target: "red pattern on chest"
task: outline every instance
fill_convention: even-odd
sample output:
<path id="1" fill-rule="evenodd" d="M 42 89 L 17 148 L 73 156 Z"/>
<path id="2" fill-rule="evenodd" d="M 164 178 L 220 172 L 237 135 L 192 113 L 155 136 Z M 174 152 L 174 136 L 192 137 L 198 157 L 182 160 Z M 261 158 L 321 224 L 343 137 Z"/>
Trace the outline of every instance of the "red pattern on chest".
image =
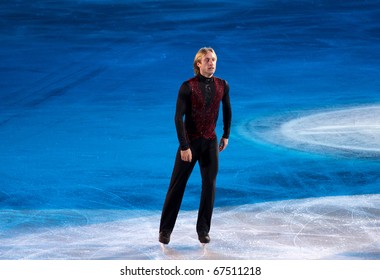
<path id="1" fill-rule="evenodd" d="M 215 93 L 211 101 L 209 106 L 206 106 L 206 102 L 201 90 L 199 82 L 197 77 L 196 77 L 189 80 L 189 84 L 191 91 L 191 112 L 192 122 L 194 125 L 194 127 L 188 129 L 188 135 L 191 141 L 198 138 L 204 138 L 212 140 L 216 138 L 215 130 L 219 109 L 220 103 L 223 97 L 224 93 L 224 84 L 222 80 L 218 78 L 214 77 L 215 89 Z"/>

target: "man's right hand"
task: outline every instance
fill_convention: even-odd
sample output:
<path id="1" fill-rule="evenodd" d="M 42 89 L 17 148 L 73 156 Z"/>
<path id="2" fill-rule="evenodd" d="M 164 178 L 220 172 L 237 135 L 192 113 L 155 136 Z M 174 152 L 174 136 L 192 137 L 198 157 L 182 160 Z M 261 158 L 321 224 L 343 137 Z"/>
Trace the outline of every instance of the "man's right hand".
<path id="1" fill-rule="evenodd" d="M 192 160 L 192 153 L 190 148 L 186 150 L 181 151 L 183 150 L 180 151 L 181 155 L 181 159 L 184 161 L 191 162 Z"/>

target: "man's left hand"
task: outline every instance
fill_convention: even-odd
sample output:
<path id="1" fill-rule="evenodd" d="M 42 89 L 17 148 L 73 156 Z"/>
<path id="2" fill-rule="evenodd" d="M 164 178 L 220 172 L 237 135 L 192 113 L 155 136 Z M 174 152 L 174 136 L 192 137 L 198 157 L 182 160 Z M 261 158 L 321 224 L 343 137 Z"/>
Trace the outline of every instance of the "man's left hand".
<path id="1" fill-rule="evenodd" d="M 219 150 L 220 152 L 226 149 L 226 148 L 228 144 L 228 139 L 226 138 L 221 138 L 219 146 Z"/>

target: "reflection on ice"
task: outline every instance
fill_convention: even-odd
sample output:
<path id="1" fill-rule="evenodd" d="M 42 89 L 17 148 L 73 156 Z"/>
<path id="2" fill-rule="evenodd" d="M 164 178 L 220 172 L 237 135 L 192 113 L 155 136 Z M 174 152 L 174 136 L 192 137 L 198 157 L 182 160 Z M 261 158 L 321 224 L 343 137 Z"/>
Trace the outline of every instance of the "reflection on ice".
<path id="1" fill-rule="evenodd" d="M 82 214 L 90 221 L 92 216 L 112 216 L 120 219 L 113 222 L 90 223 L 79 225 L 71 224 L 49 227 L 40 220 L 40 228 L 27 227 L 34 220 L 27 211 L 19 213 L 19 223 L 24 223 L 23 228 L 4 231 L 0 238 L 0 259 L 7 259 L 380 259 L 380 195 L 361 195 L 284 201 L 215 209 L 212 232 L 211 233 L 212 242 L 204 247 L 199 244 L 195 231 L 196 211 L 181 212 L 170 244 L 162 248 L 156 239 L 159 219 L 159 212 L 141 212 L 141 217 L 128 219 L 128 213 L 122 211 L 98 210 Z M 60 216 L 59 210 L 34 213 L 37 220 L 46 215 Z M 5 214 L 1 214 L 1 220 L 5 220 Z"/>
<path id="2" fill-rule="evenodd" d="M 257 130 L 258 125 L 252 122 L 249 129 L 254 136 L 258 135 L 264 140 L 285 146 L 302 150 L 320 152 L 332 152 L 348 156 L 371 157 L 380 157 L 380 106 L 363 106 L 339 110 L 335 110 L 292 119 L 286 122 L 280 123 L 275 126 L 275 122 L 270 125 L 268 124 L 267 129 L 260 131 Z"/>

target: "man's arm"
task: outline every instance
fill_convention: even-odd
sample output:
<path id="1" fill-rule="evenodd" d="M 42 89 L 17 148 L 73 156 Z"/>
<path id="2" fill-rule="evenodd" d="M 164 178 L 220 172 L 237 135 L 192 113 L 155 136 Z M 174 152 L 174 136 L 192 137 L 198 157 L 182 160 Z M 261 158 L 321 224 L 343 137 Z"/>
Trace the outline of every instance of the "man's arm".
<path id="1" fill-rule="evenodd" d="M 225 82 L 225 86 L 223 100 L 222 98 L 223 112 L 223 130 L 224 132 L 219 145 L 219 151 L 223 151 L 227 147 L 228 143 L 228 139 L 230 134 L 231 123 L 232 119 L 232 111 L 230 101 L 229 90 L 229 86 L 227 82 Z"/>
<path id="2" fill-rule="evenodd" d="M 181 150 L 181 158 L 183 161 L 187 161 L 191 162 L 192 158 L 192 154 L 189 146 L 187 134 L 184 122 L 184 117 L 189 105 L 190 91 L 189 87 L 184 82 L 180 88 L 178 95 L 176 107 L 175 120 L 175 124 L 178 138 Z"/>

